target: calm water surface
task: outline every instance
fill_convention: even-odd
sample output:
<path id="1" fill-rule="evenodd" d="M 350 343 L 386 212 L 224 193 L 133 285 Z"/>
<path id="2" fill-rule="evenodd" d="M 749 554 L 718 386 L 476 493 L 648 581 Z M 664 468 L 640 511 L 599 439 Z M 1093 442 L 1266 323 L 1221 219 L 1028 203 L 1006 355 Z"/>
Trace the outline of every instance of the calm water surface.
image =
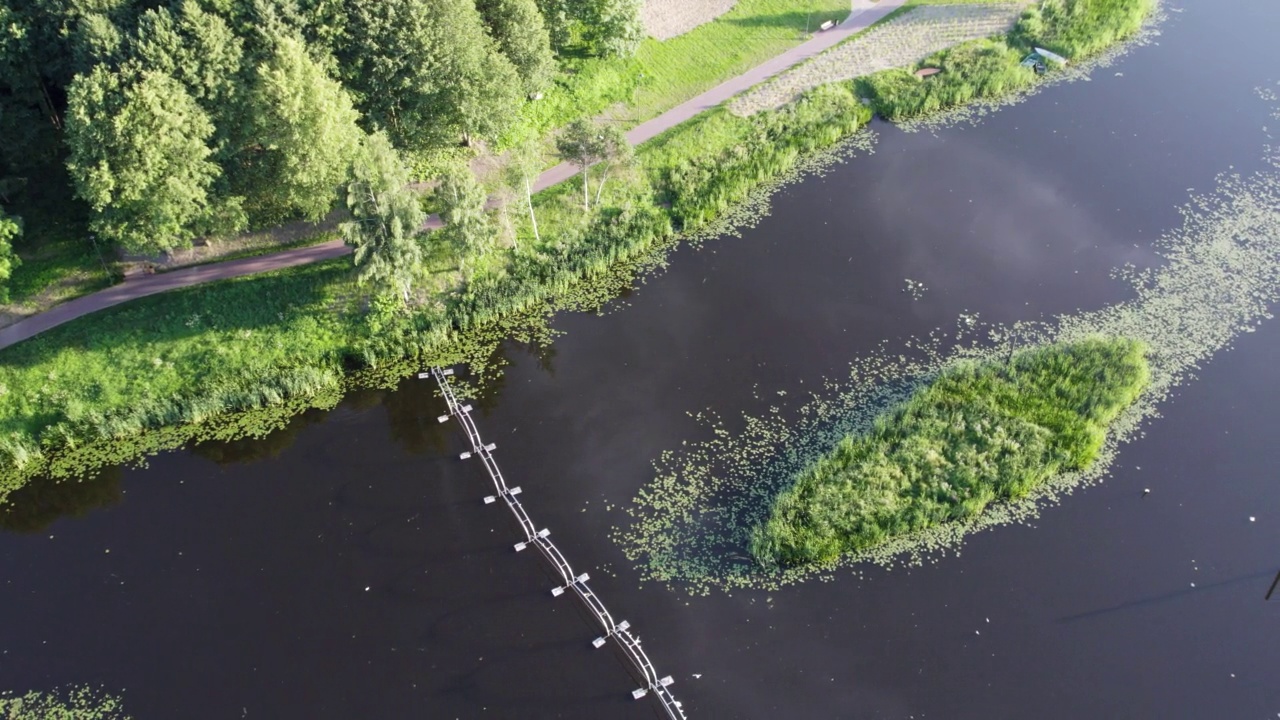
<path id="1" fill-rule="evenodd" d="M 787 190 L 757 230 L 674 254 L 672 267 L 604 316 L 566 315 L 555 322 L 566 333 L 547 353 L 507 345 L 511 367 L 481 405 L 480 428 L 531 511 L 619 617 L 629 619 L 694 718 L 1274 718 L 1280 715 L 1280 601 L 1261 599 L 1280 564 L 1280 363 L 1280 327 L 1270 322 L 1212 362 L 1122 454 L 1113 479 L 1046 511 L 1034 527 L 1007 527 L 972 538 L 961 554 L 918 569 L 841 574 L 834 582 L 694 599 L 642 582 L 607 536 L 625 502 L 652 476 L 651 460 L 707 433 L 686 414 L 710 407 L 728 419 L 763 408 L 751 395 L 811 389 L 878 345 L 952 326 L 965 310 L 1001 322 L 1100 307 L 1129 296 L 1111 268 L 1152 262 L 1149 242 L 1176 223 L 1188 188 L 1209 189 L 1217 172 L 1255 168 L 1267 118 L 1252 89 L 1280 78 L 1280 5 L 1260 0 L 1186 0 L 1160 40 L 1084 83 L 1058 87 L 973 127 L 911 136 L 883 126 L 878 152 Z M 361 392 L 330 413 L 310 413 L 267 440 L 204 446 L 155 458 L 148 469 L 111 469 L 91 485 L 32 488 L 29 515 L 0 537 L 0 688 L 19 690 L 88 682 L 121 692 L 138 718 L 647 718 L 658 706 L 629 699 L 635 683 L 621 657 L 588 644 L 597 633 L 571 597 L 550 598 L 551 576 L 535 555 L 510 550 L 519 533 L 503 508 L 480 503 L 489 486 L 479 466 L 455 460 L 464 442 L 427 384 L 408 380 L 395 392 Z M 907 277 L 929 288 L 919 302 L 901 291 Z"/>

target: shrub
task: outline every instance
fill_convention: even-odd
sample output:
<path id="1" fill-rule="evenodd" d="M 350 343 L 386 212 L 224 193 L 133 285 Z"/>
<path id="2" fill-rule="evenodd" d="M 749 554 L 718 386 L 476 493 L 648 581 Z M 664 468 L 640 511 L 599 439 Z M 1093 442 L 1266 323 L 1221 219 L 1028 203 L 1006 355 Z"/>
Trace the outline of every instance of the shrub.
<path id="1" fill-rule="evenodd" d="M 1020 65 L 1024 53 L 1009 47 L 1003 40 L 980 40 L 962 44 L 935 54 L 920 63 L 920 67 L 938 67 L 941 73 L 923 79 L 916 77 L 911 69 L 893 69 L 869 76 L 857 82 L 860 90 L 871 98 L 877 113 L 889 120 L 913 118 L 977 100 L 1002 96 L 1030 85 L 1035 81 L 1034 71 Z"/>
<path id="2" fill-rule="evenodd" d="M 1025 11 L 1010 35 L 1011 40 L 1020 48 L 1043 47 L 1072 59 L 1082 59 L 1131 36 L 1138 31 L 1153 5 L 1152 0 L 1044 0 Z"/>

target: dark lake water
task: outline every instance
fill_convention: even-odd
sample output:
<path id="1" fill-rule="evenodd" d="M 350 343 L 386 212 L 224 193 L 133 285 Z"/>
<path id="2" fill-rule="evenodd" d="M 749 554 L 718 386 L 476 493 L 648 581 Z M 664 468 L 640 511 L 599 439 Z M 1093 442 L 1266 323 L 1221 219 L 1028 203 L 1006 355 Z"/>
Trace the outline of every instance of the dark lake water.
<path id="1" fill-rule="evenodd" d="M 1034 527 L 1012 526 L 971 537 L 960 556 L 908 570 L 839 573 L 835 581 L 693 598 L 643 581 L 608 536 L 626 503 L 651 476 L 654 457 L 707 434 L 687 413 L 709 408 L 730 419 L 761 408 L 751 395 L 810 389 L 878 346 L 954 325 L 961 311 L 1001 322 L 1104 306 L 1130 293 L 1109 271 L 1125 262 L 1150 263 L 1150 242 L 1177 222 L 1189 188 L 1208 190 L 1217 172 L 1257 166 L 1268 112 L 1253 88 L 1280 80 L 1280 3 L 1257 0 L 1185 0 L 1159 40 L 1085 82 L 1057 87 L 973 126 L 915 135 L 882 126 L 878 152 L 786 190 L 756 230 L 674 253 L 671 265 L 608 314 L 557 317 L 563 336 L 544 354 L 509 345 L 510 366 L 476 420 L 532 513 L 618 616 L 629 620 L 693 718 L 1280 718 L 1280 600 L 1262 601 L 1280 563 L 1280 324 L 1269 322 L 1211 362 L 1122 453 L 1113 478 L 1045 511 Z M 589 646 L 597 633 L 572 597 L 551 598 L 552 576 L 535 554 L 511 551 L 519 533 L 503 508 L 479 502 L 490 486 L 479 465 L 457 461 L 464 439 L 426 382 L 405 381 L 396 392 L 361 392 L 330 413 L 310 413 L 266 440 L 206 446 L 154 458 L 147 469 L 112 469 L 70 498 L 63 488 L 40 489 L 40 505 L 50 518 L 79 504 L 96 507 L 0 536 L 0 689 L 24 690 L 87 682 L 121 693 L 137 718 L 649 718 L 659 706 L 629 698 L 635 683 L 620 655 Z M 901 290 L 906 277 L 929 288 L 918 302 Z"/>

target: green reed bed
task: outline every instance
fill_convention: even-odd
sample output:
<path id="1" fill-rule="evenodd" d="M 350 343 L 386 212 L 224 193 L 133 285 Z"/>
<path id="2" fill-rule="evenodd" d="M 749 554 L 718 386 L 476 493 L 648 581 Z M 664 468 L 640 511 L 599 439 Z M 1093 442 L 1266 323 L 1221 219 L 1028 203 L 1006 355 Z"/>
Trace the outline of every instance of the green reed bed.
<path id="1" fill-rule="evenodd" d="M 859 92 L 872 100 L 876 113 L 889 120 L 917 118 L 979 100 L 1000 98 L 1029 87 L 1037 81 L 1034 71 L 1019 64 L 1034 47 L 1043 47 L 1075 61 L 1083 60 L 1138 33 L 1154 6 L 1154 0 L 1044 0 L 1025 11 L 1010 32 L 1002 37 L 972 41 L 936 53 L 910 68 L 898 68 L 873 74 L 857 81 Z M 924 78 L 916 77 L 914 72 L 922 68 L 938 68 L 943 72 Z"/>
<path id="2" fill-rule="evenodd" d="M 880 72 L 858 81 L 861 88 L 872 101 L 877 113 L 886 119 L 895 120 L 918 117 L 979 100 L 1003 96 L 1031 86 L 1037 80 L 1034 71 L 1019 64 L 1025 53 L 1011 48 L 1002 40 L 985 39 L 962 44 L 937 53 L 922 61 L 921 67 L 941 68 L 942 73 L 926 78 L 915 77 L 913 69 L 896 69 Z"/>
<path id="3" fill-rule="evenodd" d="M 1136 34 L 1154 8 L 1155 0 L 1045 0 L 1027 9 L 1009 36 L 1012 46 L 1023 48 L 1042 47 L 1074 60 L 1084 59 Z"/>
<path id="4" fill-rule="evenodd" d="M 335 294 L 335 281 L 348 273 L 343 264 L 330 262 L 258 277 L 233 280 L 142 299 L 59 327 L 0 352 L 0 448 L 8 471 L 19 470 L 52 449 L 70 449 L 90 442 L 132 435 L 148 428 L 201 421 L 227 411 L 270 404 L 332 386 L 340 377 L 356 311 Z M 0 496 L 16 483 L 0 479 Z"/>
<path id="5" fill-rule="evenodd" d="M 1143 344 L 1129 339 L 1094 339 L 1021 351 L 1006 362 L 966 363 L 947 371 L 900 406 L 879 419 L 867 435 L 845 437 L 831 452 L 798 473 L 792 486 L 778 495 L 768 519 L 752 534 L 751 549 L 761 562 L 788 565 L 831 562 L 844 553 L 869 548 L 891 538 L 941 524 L 974 518 L 993 502 L 1021 498 L 1053 474 L 1086 468 L 1102 449 L 1108 426 L 1137 399 L 1150 378 Z"/>
<path id="6" fill-rule="evenodd" d="M 7 720 L 130 720 L 130 716 L 124 711 L 122 699 L 101 689 L 87 686 L 69 686 L 51 692 L 31 691 L 21 695 L 11 692 L 0 692 L 0 718 Z"/>
<path id="7" fill-rule="evenodd" d="M 801 159 L 831 147 L 855 133 L 871 119 L 871 111 L 859 102 L 851 83 L 841 82 L 813 88 L 789 106 L 743 119 L 719 108 L 659 137 L 642 151 L 642 159 L 662 202 L 670 205 L 673 220 L 686 229 L 700 226 L 720 216 L 765 182 L 792 170 Z"/>

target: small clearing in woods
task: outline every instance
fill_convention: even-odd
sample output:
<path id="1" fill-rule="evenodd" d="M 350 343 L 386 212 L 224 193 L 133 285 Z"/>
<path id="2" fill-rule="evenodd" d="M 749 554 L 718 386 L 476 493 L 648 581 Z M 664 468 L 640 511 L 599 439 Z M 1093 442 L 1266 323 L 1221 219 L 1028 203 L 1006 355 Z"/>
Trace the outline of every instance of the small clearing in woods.
<path id="1" fill-rule="evenodd" d="M 1014 24 L 1022 11 L 1029 3 L 1025 1 L 1008 3 L 956 5 L 927 5 L 914 8 L 872 29 L 862 36 L 844 43 L 801 65 L 795 67 L 733 99 L 728 106 L 732 113 L 742 116 L 779 107 L 794 100 L 805 90 L 827 83 L 852 79 L 884 70 L 911 65 L 934 53 L 961 43 L 1007 32 Z"/>
<path id="2" fill-rule="evenodd" d="M 642 19 L 647 33 L 658 40 L 666 40 L 683 34 L 722 15 L 734 6 L 738 0 L 646 0 L 642 12 Z"/>

